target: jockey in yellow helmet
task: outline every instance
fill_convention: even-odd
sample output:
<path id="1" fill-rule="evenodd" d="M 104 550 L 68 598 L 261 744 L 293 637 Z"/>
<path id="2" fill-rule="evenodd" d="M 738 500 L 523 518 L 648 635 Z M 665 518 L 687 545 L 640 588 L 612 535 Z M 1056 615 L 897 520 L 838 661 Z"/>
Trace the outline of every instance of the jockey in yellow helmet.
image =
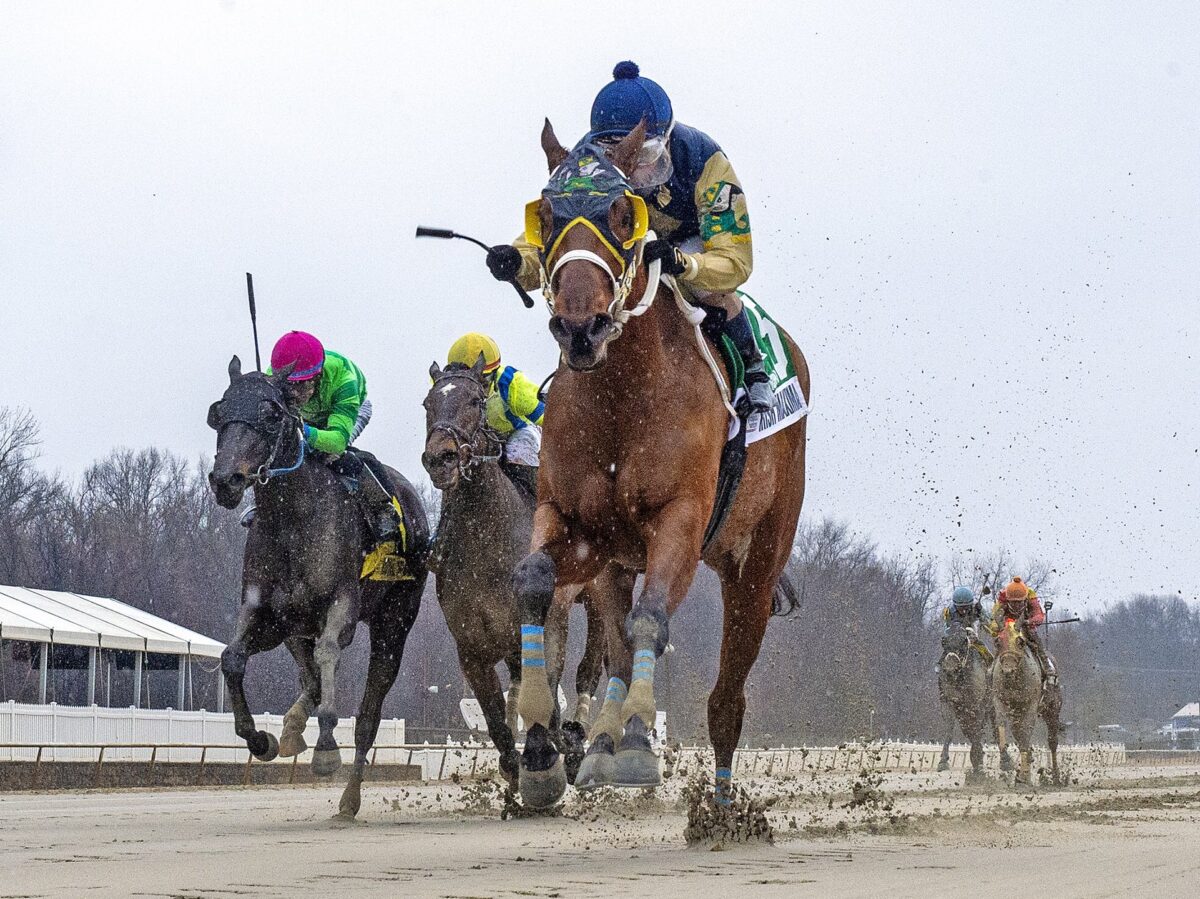
<path id="1" fill-rule="evenodd" d="M 480 333 L 469 333 L 456 340 L 449 349 L 447 365 L 473 366 L 482 354 L 484 361 L 484 374 L 490 384 L 486 412 L 487 425 L 504 439 L 504 466 L 511 478 L 536 496 L 536 478 L 541 442 L 541 428 L 545 407 L 538 394 L 538 385 L 513 366 L 503 366 L 499 346 L 491 337 Z"/>

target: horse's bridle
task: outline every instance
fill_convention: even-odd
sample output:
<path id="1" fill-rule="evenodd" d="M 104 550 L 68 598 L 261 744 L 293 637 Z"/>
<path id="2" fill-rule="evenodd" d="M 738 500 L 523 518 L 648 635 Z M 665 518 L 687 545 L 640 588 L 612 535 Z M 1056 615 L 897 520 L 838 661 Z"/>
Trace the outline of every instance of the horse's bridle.
<path id="1" fill-rule="evenodd" d="M 487 397 L 486 391 L 476 404 L 479 411 L 479 423 L 474 434 L 469 434 L 463 429 L 448 421 L 437 421 L 428 430 L 427 439 L 435 433 L 445 433 L 454 441 L 459 473 L 465 480 L 472 480 L 471 471 L 479 464 L 499 461 L 502 457 L 503 439 L 486 423 L 486 407 Z M 433 382 L 434 387 L 443 382 L 451 380 L 468 381 L 476 387 L 482 387 L 477 379 L 468 371 L 444 371 Z M 497 450 L 495 454 L 475 453 L 475 438 L 480 435 L 484 437 L 485 447 L 494 446 Z M 467 450 L 464 458 L 463 447 Z"/>
<path id="2" fill-rule="evenodd" d="M 238 415 L 228 418 L 223 417 L 217 431 L 219 436 L 228 425 L 236 423 L 244 425 L 263 437 L 274 440 L 269 456 L 249 479 L 260 486 L 267 484 L 271 478 L 296 471 L 304 464 L 306 453 L 306 446 L 299 418 L 280 400 L 273 397 L 265 398 L 282 413 L 282 420 L 271 426 L 265 426 L 260 417 L 253 419 L 248 416 Z M 296 460 L 289 466 L 278 468 L 271 467 L 279 453 L 288 430 L 289 421 L 293 425 L 298 441 L 298 451 Z"/>

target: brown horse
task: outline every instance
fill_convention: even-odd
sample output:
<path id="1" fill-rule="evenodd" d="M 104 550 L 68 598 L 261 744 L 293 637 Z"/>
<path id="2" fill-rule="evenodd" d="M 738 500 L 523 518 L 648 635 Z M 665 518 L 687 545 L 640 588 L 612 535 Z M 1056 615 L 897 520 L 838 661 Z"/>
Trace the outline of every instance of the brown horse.
<path id="1" fill-rule="evenodd" d="M 507 710 L 496 666 L 505 663 L 512 684 L 519 684 L 521 652 L 517 600 L 512 588 L 512 571 L 528 549 L 534 511 L 534 500 L 505 474 L 500 464 L 503 439 L 487 426 L 486 411 L 490 385 L 482 355 L 473 368 L 454 363 L 443 370 L 436 362 L 430 367 L 431 387 L 423 403 L 427 416 L 427 436 L 422 462 L 434 486 L 443 493 L 437 535 L 428 564 L 436 576 L 437 595 L 449 629 L 456 642 L 461 668 L 481 707 L 491 739 L 498 750 L 500 770 L 515 786 L 520 765 L 515 745 L 517 690 L 511 691 L 512 707 Z M 604 613 L 585 591 L 571 589 L 588 611 L 587 648 L 577 676 L 576 720 L 559 723 L 556 713 L 552 731 L 566 758 L 567 773 L 572 779 L 581 762 L 590 703 L 606 648 Z M 551 682 L 556 687 L 566 659 L 568 604 L 558 603 L 546 627 Z M 620 633 L 623 610 L 615 610 L 606 629 Z M 612 592 L 608 586 L 618 573 L 607 571 L 601 574 L 602 596 Z"/>
<path id="2" fill-rule="evenodd" d="M 716 753 L 717 801 L 727 803 L 731 790 L 730 771 L 745 712 L 744 682 L 757 657 L 794 536 L 804 492 L 805 426 L 804 420 L 750 445 L 741 489 L 719 533 L 706 548 L 702 545 L 715 500 L 719 463 L 731 420 L 720 388 L 698 345 L 691 311 L 659 277 L 660 264 L 644 265 L 637 224 L 645 211 L 625 180 L 645 136 L 638 127 L 595 167 L 596 147 L 568 154 L 547 122 L 541 138 L 554 185 L 560 164 L 587 163 L 590 172 L 618 182 L 600 207 L 595 189 L 578 195 L 591 211 L 554 208 L 561 194 L 544 193 L 531 227 L 540 227 L 548 298 L 553 298 L 550 330 L 561 348 L 563 362 L 548 394 L 531 552 L 513 574 L 522 613 L 523 667 L 519 708 L 530 728 L 521 763 L 521 794 L 529 806 L 554 804 L 566 789 L 561 764 L 548 735 L 551 710 L 541 633 L 558 586 L 587 582 L 611 562 L 646 576 L 626 623 L 627 642 L 609 657 L 609 687 L 577 785 L 652 786 L 660 782 L 659 764 L 647 738 L 655 719 L 653 678 L 656 660 L 667 644 L 669 617 L 685 598 L 701 559 L 717 573 L 723 586 L 724 626 L 718 679 L 708 701 L 709 729 Z M 781 331 L 807 401 L 810 377 L 800 349 Z"/>
<path id="3" fill-rule="evenodd" d="M 1043 685 L 1041 669 L 1021 631 L 1020 622 L 1009 619 L 996 635 L 996 658 L 992 667 L 992 682 L 997 726 L 1006 720 L 1010 723 L 1013 736 L 1018 746 L 1020 758 L 1015 779 L 1018 783 L 1031 783 L 1032 743 L 1033 730 L 1039 715 L 1045 721 L 1051 760 L 1051 782 L 1057 785 L 1062 781 L 1057 761 L 1058 738 L 1062 703 L 1061 687 L 1056 683 Z M 998 726 L 998 736 L 1002 755 L 1006 752 L 1005 730 Z"/>

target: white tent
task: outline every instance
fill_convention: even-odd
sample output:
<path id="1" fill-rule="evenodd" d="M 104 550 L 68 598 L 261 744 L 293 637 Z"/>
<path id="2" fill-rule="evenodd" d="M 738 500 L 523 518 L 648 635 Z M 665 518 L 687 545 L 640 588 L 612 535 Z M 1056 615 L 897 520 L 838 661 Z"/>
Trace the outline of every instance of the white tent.
<path id="1" fill-rule="evenodd" d="M 12 640 L 54 645 L 70 645 L 90 648 L 88 696 L 94 701 L 96 657 L 99 650 L 124 650 L 136 653 L 135 706 L 140 696 L 141 672 L 144 653 L 153 653 L 179 656 L 180 683 L 179 692 L 181 707 L 189 661 L 193 657 L 218 659 L 225 646 L 219 642 L 166 620 L 112 599 L 65 592 L 0 586 L 0 640 Z M 41 697 L 45 701 L 47 653 L 41 653 Z"/>

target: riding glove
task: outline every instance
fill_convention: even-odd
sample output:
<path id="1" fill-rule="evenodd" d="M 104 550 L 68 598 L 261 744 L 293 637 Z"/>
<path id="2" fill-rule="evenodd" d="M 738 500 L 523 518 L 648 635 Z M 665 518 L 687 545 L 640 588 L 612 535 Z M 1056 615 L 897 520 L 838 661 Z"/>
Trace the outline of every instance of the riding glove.
<path id="1" fill-rule="evenodd" d="M 662 272 L 674 276 L 681 275 L 688 269 L 680 251 L 668 240 L 659 238 L 649 242 L 645 246 L 643 253 L 643 259 L 648 265 L 656 260 L 662 260 Z"/>
<path id="2" fill-rule="evenodd" d="M 307 423 L 302 424 L 302 431 L 304 442 L 311 447 L 313 438 L 317 430 Z"/>
<path id="3" fill-rule="evenodd" d="M 513 246 L 506 244 L 490 247 L 487 254 L 487 264 L 490 271 L 495 278 L 500 281 L 512 281 L 520 271 L 522 260 L 520 252 Z"/>

